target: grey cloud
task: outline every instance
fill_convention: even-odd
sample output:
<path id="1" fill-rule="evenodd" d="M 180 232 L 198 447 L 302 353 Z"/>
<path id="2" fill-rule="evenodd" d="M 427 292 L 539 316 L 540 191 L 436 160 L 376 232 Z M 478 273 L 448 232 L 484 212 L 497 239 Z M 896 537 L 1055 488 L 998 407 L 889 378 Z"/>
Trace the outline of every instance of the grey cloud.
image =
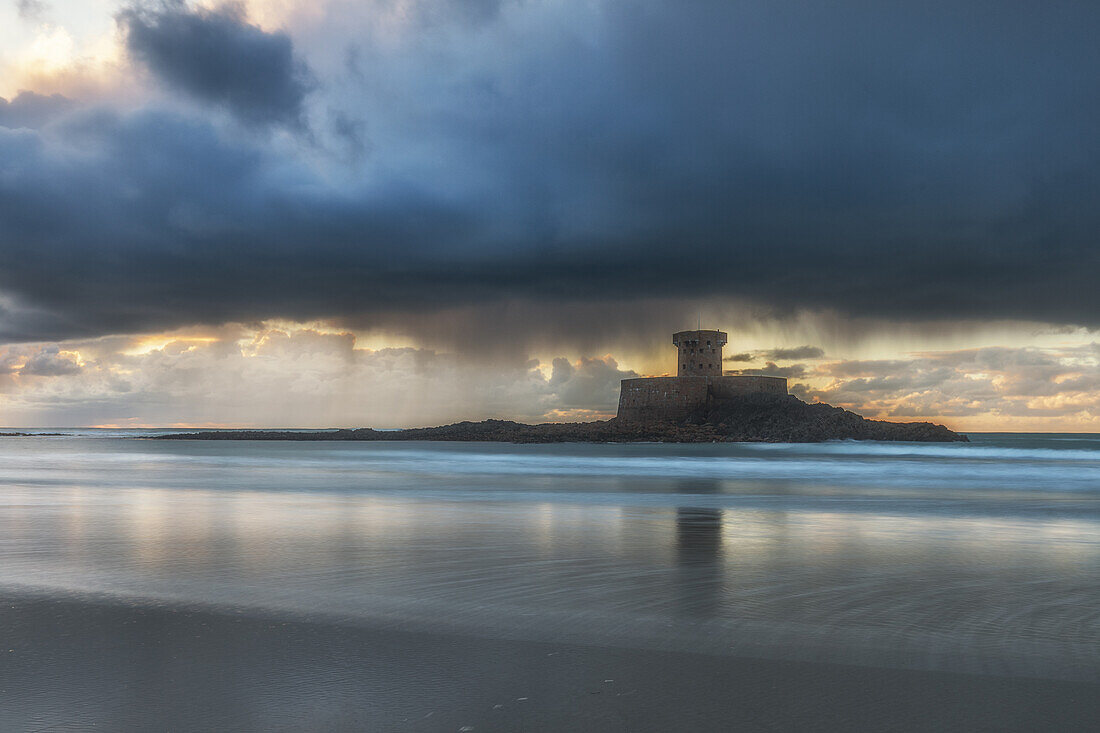
<path id="1" fill-rule="evenodd" d="M 6 375 L 15 372 L 20 362 L 25 360 L 22 354 L 14 349 L 8 348 L 3 351 L 0 355 L 0 375 Z"/>
<path id="2" fill-rule="evenodd" d="M 802 376 L 805 372 L 804 365 L 794 365 L 790 368 L 796 370 L 790 374 L 780 374 L 774 370 L 779 369 L 774 362 L 778 361 L 825 358 L 825 351 L 819 347 L 806 345 L 792 348 L 779 348 L 761 352 L 756 354 L 748 352 L 736 354 L 723 358 L 724 362 L 753 362 L 759 355 L 769 360 L 767 367 L 771 373 L 780 376 Z M 736 370 L 735 373 L 742 374 L 764 374 L 766 370 Z"/>
<path id="3" fill-rule="evenodd" d="M 45 14 L 49 7 L 43 0 L 16 0 L 15 5 L 20 18 L 24 20 L 31 20 L 29 21 L 40 20 Z"/>
<path id="4" fill-rule="evenodd" d="M 979 406 L 956 399 L 946 399 L 940 396 L 927 398 L 923 397 L 910 398 L 888 412 L 887 415 L 892 418 L 962 417 L 973 416 L 985 412 L 988 408 L 984 406 Z"/>
<path id="5" fill-rule="evenodd" d="M 812 387 L 804 383 L 797 382 L 795 383 L 788 383 L 788 390 L 789 394 L 793 395 L 806 402 L 814 402 Z"/>
<path id="6" fill-rule="evenodd" d="M 825 356 L 824 350 L 819 347 L 806 345 L 798 347 L 774 349 L 765 353 L 765 357 L 776 360 L 809 359 L 819 359 Z"/>
<path id="7" fill-rule="evenodd" d="M 279 330 L 271 330 L 264 333 L 262 341 L 256 344 L 255 353 L 262 356 L 283 357 L 302 357 L 324 352 L 348 361 L 353 360 L 355 340 L 351 333 L 323 333 L 310 329 L 300 329 L 290 333 Z"/>
<path id="8" fill-rule="evenodd" d="M 794 364 L 783 367 L 779 367 L 776 363 L 768 361 L 763 368 L 731 370 L 724 373 L 731 375 L 760 376 L 772 376 L 792 378 L 800 378 L 807 375 L 807 370 L 804 364 Z"/>
<path id="9" fill-rule="evenodd" d="M 552 364 L 552 373 L 548 385 L 557 398 L 558 403 L 565 408 L 577 408 L 614 410 L 617 403 L 621 380 L 639 376 L 636 372 L 629 370 L 619 370 L 615 359 L 582 358 L 576 365 L 563 358 L 555 358 Z"/>
<path id="10" fill-rule="evenodd" d="M 305 95 L 314 87 L 314 79 L 306 64 L 295 55 L 291 39 L 283 32 L 268 33 L 246 21 L 243 5 L 227 4 L 217 9 L 191 9 L 181 0 L 166 0 L 158 6 L 135 6 L 120 12 L 116 18 L 125 32 L 128 52 L 144 64 L 163 82 L 202 101 L 225 107 L 245 123 L 256 125 L 279 124 L 295 127 L 303 126 Z"/>
<path id="11" fill-rule="evenodd" d="M 339 141 L 342 152 L 350 158 L 352 162 L 359 162 L 367 153 L 370 146 L 367 138 L 365 121 L 353 116 L 342 110 L 333 109 L 329 111 L 329 126 L 334 137 Z"/>
<path id="12" fill-rule="evenodd" d="M 828 364 L 828 370 L 830 374 L 841 377 L 871 377 L 886 376 L 900 372 L 908 371 L 915 368 L 913 362 L 905 360 L 844 360 Z"/>
<path id="13" fill-rule="evenodd" d="M 59 94 L 43 95 L 24 90 L 19 92 L 10 102 L 0 96 L 0 126 L 14 129 L 19 128 L 37 128 L 74 107 L 73 101 Z"/>
<path id="14" fill-rule="evenodd" d="M 409 3 L 402 9 L 406 12 L 417 12 L 424 23 L 444 23 L 456 21 L 463 24 L 474 25 L 486 23 L 496 19 L 500 12 L 506 0 L 453 0 L 443 3 L 426 0 L 419 2 Z"/>
<path id="15" fill-rule="evenodd" d="M 73 375 L 81 372 L 82 368 L 79 363 L 69 355 L 59 353 L 59 348 L 55 345 L 42 348 L 28 358 L 23 366 L 19 371 L 19 375 L 50 377 Z"/>

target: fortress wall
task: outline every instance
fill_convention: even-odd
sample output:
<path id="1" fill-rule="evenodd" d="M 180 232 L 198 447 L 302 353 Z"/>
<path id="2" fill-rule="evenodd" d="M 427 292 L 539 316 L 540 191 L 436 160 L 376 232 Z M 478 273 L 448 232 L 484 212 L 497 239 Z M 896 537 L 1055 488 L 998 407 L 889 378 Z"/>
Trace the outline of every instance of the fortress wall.
<path id="1" fill-rule="evenodd" d="M 756 376 L 725 376 L 710 379 L 710 398 L 718 400 L 725 398 L 748 394 L 771 394 L 783 396 L 788 394 L 786 378 L 780 377 Z"/>
<path id="2" fill-rule="evenodd" d="M 707 376 L 669 377 L 643 378 L 622 380 L 618 413 L 620 419 L 634 421 L 666 421 L 683 420 L 695 411 L 705 409 L 708 391 Z"/>
<path id="3" fill-rule="evenodd" d="M 661 377 L 622 380 L 618 413 L 618 417 L 625 421 L 651 422 L 658 421 L 681 421 L 694 414 L 703 413 L 715 401 L 751 394 L 768 394 L 783 396 L 787 394 L 786 378 L 749 376 L 687 376 L 683 377 Z"/>

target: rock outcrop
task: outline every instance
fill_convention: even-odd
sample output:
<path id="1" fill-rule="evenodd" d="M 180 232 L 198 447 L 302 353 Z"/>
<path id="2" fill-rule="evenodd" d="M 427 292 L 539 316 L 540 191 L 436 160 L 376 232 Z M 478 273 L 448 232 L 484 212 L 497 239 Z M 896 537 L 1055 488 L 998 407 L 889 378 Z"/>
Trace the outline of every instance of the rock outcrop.
<path id="1" fill-rule="evenodd" d="M 615 419 L 582 423 L 549 423 L 533 425 L 501 420 L 467 421 L 436 427 L 383 431 L 367 428 L 309 432 L 234 430 L 161 435 L 161 439 L 243 440 L 356 441 L 433 440 L 442 441 L 483 441 L 529 443 L 573 442 L 819 442 L 830 440 L 856 440 L 946 442 L 968 441 L 967 437 L 933 423 L 894 423 L 866 419 L 852 412 L 824 404 L 808 404 L 792 396 L 753 395 L 723 401 L 703 414 L 695 414 L 680 422 L 640 423 Z"/>

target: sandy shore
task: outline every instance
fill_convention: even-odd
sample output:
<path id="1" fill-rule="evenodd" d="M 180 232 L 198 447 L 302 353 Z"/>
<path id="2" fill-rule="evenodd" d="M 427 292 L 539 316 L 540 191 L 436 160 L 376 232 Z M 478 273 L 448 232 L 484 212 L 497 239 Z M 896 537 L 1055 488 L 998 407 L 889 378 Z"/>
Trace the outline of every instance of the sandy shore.
<path id="1" fill-rule="evenodd" d="M 337 624 L 282 620 L 214 611 L 7 595 L 0 606 L 3 647 L 0 657 L 0 731 L 74 730 L 240 730 L 511 731 L 1084 730 L 1100 719 L 1100 686 L 1087 683 L 923 672 L 599 647 L 495 640 L 465 636 L 391 632 Z"/>

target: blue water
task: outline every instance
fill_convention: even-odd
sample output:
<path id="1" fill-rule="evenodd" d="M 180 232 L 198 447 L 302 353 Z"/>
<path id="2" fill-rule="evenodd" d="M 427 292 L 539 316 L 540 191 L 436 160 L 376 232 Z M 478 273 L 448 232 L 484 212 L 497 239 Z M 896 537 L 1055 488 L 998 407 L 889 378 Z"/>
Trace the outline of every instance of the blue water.
<path id="1" fill-rule="evenodd" d="M 56 430 L 68 436 L 0 439 L 0 591 L 201 605 L 385 627 L 448 631 L 493 637 L 553 640 L 876 665 L 1084 679 L 1100 679 L 1100 435 L 973 434 L 971 444 L 828 443 L 824 444 L 591 445 L 583 444 L 212 442 L 146 440 L 149 431 Z"/>

